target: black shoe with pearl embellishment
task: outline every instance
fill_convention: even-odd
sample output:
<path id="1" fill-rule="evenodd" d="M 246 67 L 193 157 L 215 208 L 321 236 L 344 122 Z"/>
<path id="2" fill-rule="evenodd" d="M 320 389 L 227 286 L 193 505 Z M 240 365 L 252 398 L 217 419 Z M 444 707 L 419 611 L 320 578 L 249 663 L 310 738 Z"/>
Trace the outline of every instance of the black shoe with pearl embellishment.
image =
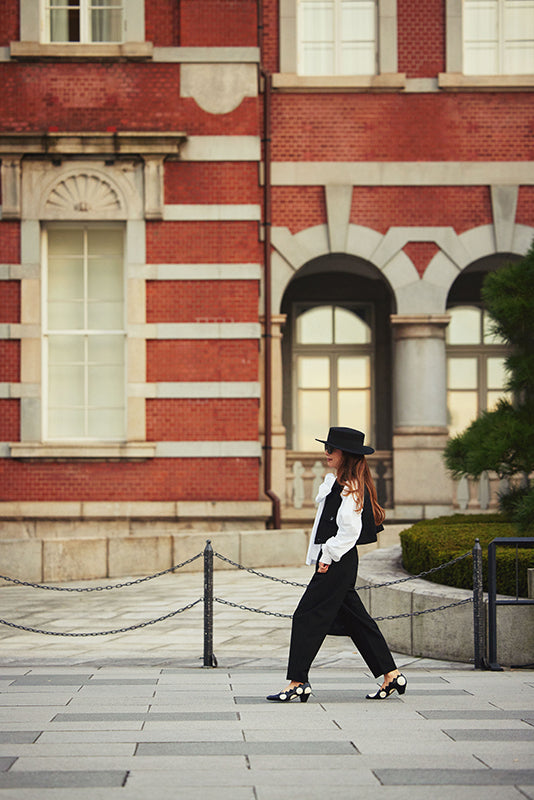
<path id="1" fill-rule="evenodd" d="M 406 677 L 401 673 L 391 681 L 383 688 L 378 689 L 377 693 L 366 695 L 366 699 L 377 700 L 382 700 L 386 699 L 396 690 L 401 696 L 406 691 L 407 681 Z"/>
<path id="2" fill-rule="evenodd" d="M 307 702 L 312 691 L 308 681 L 290 689 L 283 690 L 277 694 L 267 696 L 266 700 L 280 702 L 287 702 L 299 698 L 301 702 Z"/>

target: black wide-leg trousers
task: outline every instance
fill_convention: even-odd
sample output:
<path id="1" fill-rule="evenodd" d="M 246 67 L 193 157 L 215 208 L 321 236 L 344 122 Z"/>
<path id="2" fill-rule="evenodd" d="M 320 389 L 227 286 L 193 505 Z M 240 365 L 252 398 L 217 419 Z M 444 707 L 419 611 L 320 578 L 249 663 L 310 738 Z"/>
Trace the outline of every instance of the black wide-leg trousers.
<path id="1" fill-rule="evenodd" d="M 308 681 L 308 672 L 328 632 L 350 636 L 375 678 L 396 669 L 396 665 L 386 642 L 376 623 L 370 616 L 354 588 L 357 574 L 358 554 L 355 546 L 337 562 L 332 563 L 326 573 L 315 572 L 293 615 L 291 639 L 287 675 L 288 680 L 302 682 Z"/>

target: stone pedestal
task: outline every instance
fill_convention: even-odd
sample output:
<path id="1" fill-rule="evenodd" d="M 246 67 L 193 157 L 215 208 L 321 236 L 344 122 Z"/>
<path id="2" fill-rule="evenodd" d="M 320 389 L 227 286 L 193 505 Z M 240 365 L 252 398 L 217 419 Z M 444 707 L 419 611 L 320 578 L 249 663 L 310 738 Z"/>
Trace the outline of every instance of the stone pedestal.
<path id="1" fill-rule="evenodd" d="M 393 315 L 391 319 L 395 340 L 393 464 L 395 517 L 400 518 L 415 518 L 432 517 L 452 512 L 453 483 L 447 473 L 442 455 L 448 436 L 446 400 L 446 373 L 445 332 L 449 319 L 448 315 L 414 315 Z"/>

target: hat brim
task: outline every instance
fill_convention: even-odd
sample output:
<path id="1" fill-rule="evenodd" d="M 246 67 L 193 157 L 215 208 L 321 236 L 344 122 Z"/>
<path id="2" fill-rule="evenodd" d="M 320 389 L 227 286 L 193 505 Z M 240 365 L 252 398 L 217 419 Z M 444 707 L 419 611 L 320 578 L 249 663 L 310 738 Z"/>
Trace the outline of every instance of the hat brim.
<path id="1" fill-rule="evenodd" d="M 325 440 L 315 439 L 315 440 L 324 444 L 328 444 L 334 448 L 342 450 L 342 451 L 357 455 L 366 455 L 374 453 L 375 449 L 369 446 L 363 445 L 359 448 L 356 449 L 352 448 L 340 447 L 336 444 Z"/>

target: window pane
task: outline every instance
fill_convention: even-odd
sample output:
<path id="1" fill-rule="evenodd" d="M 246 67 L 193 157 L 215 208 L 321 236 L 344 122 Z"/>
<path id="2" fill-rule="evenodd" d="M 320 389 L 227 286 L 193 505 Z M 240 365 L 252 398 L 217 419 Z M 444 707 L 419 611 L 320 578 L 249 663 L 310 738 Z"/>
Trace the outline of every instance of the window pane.
<path id="1" fill-rule="evenodd" d="M 333 315 L 331 306 L 318 306 L 300 314 L 297 319 L 297 342 L 300 344 L 331 344 L 333 341 Z"/>
<path id="2" fill-rule="evenodd" d="M 448 370 L 448 389 L 476 389 L 478 385 L 477 372 L 477 358 L 456 358 L 450 357 L 447 362 Z"/>
<path id="3" fill-rule="evenodd" d="M 113 255 L 122 257 L 123 249 L 123 234 L 122 229 L 110 228 L 92 228 L 87 231 L 88 253 L 89 256 L 105 256 Z"/>
<path id="4" fill-rule="evenodd" d="M 95 439 L 115 439 L 124 438 L 125 434 L 125 418 L 124 411 L 120 409 L 90 409 L 88 412 L 88 437 Z"/>
<path id="5" fill-rule="evenodd" d="M 357 428 L 358 430 L 370 431 L 371 424 L 370 419 L 370 390 L 354 391 L 348 391 L 344 390 L 338 392 L 337 398 L 338 402 L 338 424 L 344 426 Z"/>
<path id="6" fill-rule="evenodd" d="M 334 312 L 335 328 L 335 344 L 362 344 L 371 342 L 371 328 L 357 313 L 351 310 L 339 307 L 336 307 Z"/>
<path id="7" fill-rule="evenodd" d="M 297 378 L 299 388 L 328 388 L 330 385 L 330 362 L 328 357 L 299 357 L 297 361 Z"/>
<path id="8" fill-rule="evenodd" d="M 339 38 L 340 56 L 340 74 L 350 74 L 355 75 L 372 74 L 376 73 L 375 18 L 375 3 L 364 0 L 342 0 L 341 5 Z"/>
<path id="9" fill-rule="evenodd" d="M 124 390 L 124 379 L 123 370 L 119 369 L 114 365 L 102 365 L 98 366 L 89 366 L 88 371 L 88 401 L 90 406 L 111 407 L 115 407 L 122 408 L 123 404 Z"/>
<path id="10" fill-rule="evenodd" d="M 509 393 L 500 391 L 488 391 L 486 399 L 486 410 L 490 411 L 494 409 L 497 403 L 501 399 L 506 399 L 511 402 L 511 396 Z"/>
<path id="11" fill-rule="evenodd" d="M 370 359 L 367 355 L 360 357 L 339 357 L 337 362 L 338 370 L 338 388 L 368 388 L 370 385 Z"/>
<path id="12" fill-rule="evenodd" d="M 50 26 L 50 42 L 80 42 L 80 3 L 76 0 L 50 0 L 50 8 L 49 12 Z"/>
<path id="13" fill-rule="evenodd" d="M 449 344 L 480 344 L 481 340 L 481 310 L 474 307 L 455 307 L 448 310 L 451 316 L 451 320 L 447 329 L 447 340 Z"/>
<path id="14" fill-rule="evenodd" d="M 90 336 L 88 344 L 88 357 L 89 363 L 98 364 L 111 364 L 120 365 L 124 364 L 124 338 L 121 336 Z"/>
<path id="15" fill-rule="evenodd" d="M 48 398 L 50 405 L 55 407 L 76 406 L 83 406 L 85 401 L 84 384 L 84 369 L 83 365 L 51 365 L 49 369 L 48 384 Z"/>
<path id="16" fill-rule="evenodd" d="M 48 340 L 48 356 L 49 364 L 84 363 L 85 358 L 84 351 L 84 338 L 80 336 L 50 336 Z"/>
<path id="17" fill-rule="evenodd" d="M 299 391 L 297 402 L 297 450 L 312 451 L 316 449 L 315 438 L 322 436 L 329 429 L 330 423 L 329 391 Z"/>
<path id="18" fill-rule="evenodd" d="M 79 300 L 83 299 L 84 293 L 83 270 L 83 259 L 75 257 L 68 258 L 53 258 L 49 260 L 48 281 L 48 296 L 49 300 Z"/>
<path id="19" fill-rule="evenodd" d="M 75 439 L 84 438 L 85 432 L 84 413 L 82 409 L 71 409 L 59 408 L 61 409 L 49 408 L 48 431 L 49 439 Z"/>
<path id="20" fill-rule="evenodd" d="M 70 228 L 66 229 L 55 229 L 53 228 L 48 231 L 48 250 L 49 256 L 79 256 L 83 255 L 83 230 Z"/>
<path id="21" fill-rule="evenodd" d="M 453 436 L 463 431 L 477 416 L 478 412 L 477 392 L 462 392 L 448 391 L 448 411 L 449 435 Z"/>
<path id="22" fill-rule="evenodd" d="M 112 258 L 107 258 L 90 258 L 88 265 L 88 300 L 95 300 L 102 299 L 111 300 L 123 300 L 122 259 Z"/>
<path id="23" fill-rule="evenodd" d="M 487 385 L 488 389 L 502 389 L 506 383 L 507 377 L 505 366 L 505 359 L 501 357 L 489 357 L 486 364 L 487 370 Z"/>
<path id="24" fill-rule="evenodd" d="M 69 303 L 63 302 L 50 302 L 48 305 L 48 327 L 52 330 L 76 330 L 84 328 L 84 305 L 82 301 Z"/>

